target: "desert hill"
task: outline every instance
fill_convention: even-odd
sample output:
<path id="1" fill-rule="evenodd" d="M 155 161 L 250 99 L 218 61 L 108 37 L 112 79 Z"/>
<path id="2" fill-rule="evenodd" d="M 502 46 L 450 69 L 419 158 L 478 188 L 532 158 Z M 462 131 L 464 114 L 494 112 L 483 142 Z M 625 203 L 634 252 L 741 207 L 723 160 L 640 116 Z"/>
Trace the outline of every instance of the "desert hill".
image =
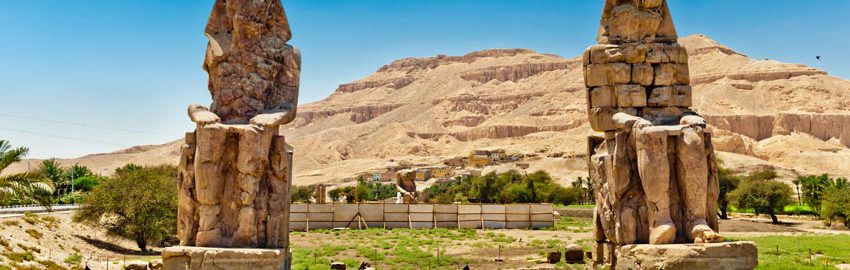
<path id="1" fill-rule="evenodd" d="M 297 119 L 281 129 L 295 149 L 295 184 L 335 182 L 358 173 L 403 161 L 419 164 L 435 164 L 444 159 L 466 155 L 473 149 L 504 149 L 509 152 L 535 156 L 531 169 L 546 169 L 564 181 L 586 174 L 583 161 L 586 137 L 592 133 L 586 121 L 586 106 L 580 57 L 569 58 L 522 49 L 496 49 L 474 52 L 464 55 L 401 59 L 381 67 L 374 73 L 354 82 L 340 85 L 333 94 L 323 100 L 300 106 Z M 786 179 L 799 174 L 828 173 L 832 175 L 850 176 L 850 137 L 850 82 L 804 65 L 752 59 L 703 35 L 692 35 L 679 40 L 688 49 L 695 107 L 715 129 L 715 144 L 727 166 L 745 170 L 766 166 L 776 167 Z M 172 142 L 164 145 L 137 147 L 113 153 L 92 155 L 61 161 L 86 165 L 99 172 L 107 172 L 129 162 L 140 164 L 176 163 L 179 142 Z"/>

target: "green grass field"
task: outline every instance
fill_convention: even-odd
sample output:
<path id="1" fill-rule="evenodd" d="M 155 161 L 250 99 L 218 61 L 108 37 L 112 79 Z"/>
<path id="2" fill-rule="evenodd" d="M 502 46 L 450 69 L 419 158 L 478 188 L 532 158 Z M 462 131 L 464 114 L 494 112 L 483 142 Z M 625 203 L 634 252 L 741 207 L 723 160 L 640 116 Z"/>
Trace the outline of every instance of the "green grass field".
<path id="1" fill-rule="evenodd" d="M 759 250 L 759 264 L 758 269 L 837 269 L 832 265 L 841 264 L 850 264 L 850 235 L 826 235 L 806 234 L 797 236 L 778 236 L 744 237 L 737 238 L 729 240 L 736 240 L 751 241 L 755 242 Z"/>

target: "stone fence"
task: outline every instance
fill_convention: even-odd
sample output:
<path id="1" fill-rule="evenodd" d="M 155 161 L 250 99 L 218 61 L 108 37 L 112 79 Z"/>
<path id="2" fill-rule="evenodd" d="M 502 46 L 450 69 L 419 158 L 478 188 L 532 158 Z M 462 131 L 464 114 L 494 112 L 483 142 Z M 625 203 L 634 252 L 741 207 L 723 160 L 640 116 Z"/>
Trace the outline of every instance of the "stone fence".
<path id="1" fill-rule="evenodd" d="M 317 229 L 348 228 L 356 229 L 375 228 L 413 228 L 417 229 L 438 228 L 510 229 L 518 229 L 522 228 L 535 229 L 554 226 L 555 218 L 553 204 L 514 204 L 504 205 L 482 204 L 401 204 L 379 203 L 363 203 L 361 204 L 292 204 L 290 212 L 290 230 L 302 231 Z"/>

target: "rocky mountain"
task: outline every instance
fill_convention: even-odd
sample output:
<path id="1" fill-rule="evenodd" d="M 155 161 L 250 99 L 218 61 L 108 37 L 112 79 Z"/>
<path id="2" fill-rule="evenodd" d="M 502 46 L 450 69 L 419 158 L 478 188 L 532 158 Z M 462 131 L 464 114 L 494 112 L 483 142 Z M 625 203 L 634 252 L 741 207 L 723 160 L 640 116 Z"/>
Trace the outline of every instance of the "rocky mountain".
<path id="1" fill-rule="evenodd" d="M 522 49 L 495 49 L 469 53 L 465 55 L 401 59 L 381 67 L 374 73 L 354 82 L 340 85 L 332 95 L 320 101 L 300 106 L 296 120 L 281 128 L 296 151 L 295 168 L 296 184 L 339 181 L 356 173 L 402 161 L 418 164 L 438 163 L 443 159 L 466 155 L 473 149 L 498 149 L 534 156 L 531 169 L 546 169 L 564 181 L 586 174 L 583 160 L 587 136 L 592 133 L 586 120 L 586 106 L 580 57 L 569 58 Z M 850 148 L 850 81 L 830 76 L 826 72 L 802 65 L 750 58 L 703 35 L 692 35 L 679 40 L 688 49 L 695 107 L 714 128 L 715 143 L 726 165 L 744 170 L 764 166 L 776 167 L 786 177 L 802 174 L 826 173 L 849 176 Z M 106 171 L 129 162 L 148 164 L 163 162 L 177 163 L 177 142 L 157 146 L 150 146 L 113 153 L 87 156 L 64 162 L 75 162 Z"/>

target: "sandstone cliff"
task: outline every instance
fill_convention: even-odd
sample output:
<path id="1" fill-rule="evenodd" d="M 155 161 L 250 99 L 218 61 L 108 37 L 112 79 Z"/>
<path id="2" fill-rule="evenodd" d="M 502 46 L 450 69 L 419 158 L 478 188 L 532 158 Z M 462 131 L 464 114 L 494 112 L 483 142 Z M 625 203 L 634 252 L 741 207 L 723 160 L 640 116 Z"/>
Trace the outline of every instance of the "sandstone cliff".
<path id="1" fill-rule="evenodd" d="M 586 138 L 592 132 L 586 122 L 584 85 L 578 57 L 568 58 L 521 49 L 497 49 L 470 53 L 465 55 L 402 59 L 381 67 L 374 73 L 354 82 L 343 84 L 328 98 L 312 103 L 300 105 L 297 119 L 281 129 L 296 150 L 295 183 L 332 182 L 369 169 L 378 169 L 391 160 L 425 164 L 438 163 L 441 159 L 466 155 L 474 148 L 499 148 L 530 155 L 580 157 L 584 154 Z M 805 173 L 826 173 L 850 176 L 850 169 L 842 163 L 850 158 L 850 81 L 828 75 L 823 71 L 802 65 L 754 59 L 701 35 L 679 39 L 690 55 L 689 64 L 694 90 L 694 107 L 713 126 L 716 146 L 729 166 L 747 169 L 763 166 L 775 166 L 786 176 Z M 67 161 L 95 167 L 98 172 L 125 162 L 149 163 L 178 160 L 171 144 L 129 152 L 85 157 Z M 566 180 L 585 174 L 582 159 L 543 159 L 532 161 L 532 169 L 547 169 Z M 143 158 L 147 153 L 155 158 Z"/>

